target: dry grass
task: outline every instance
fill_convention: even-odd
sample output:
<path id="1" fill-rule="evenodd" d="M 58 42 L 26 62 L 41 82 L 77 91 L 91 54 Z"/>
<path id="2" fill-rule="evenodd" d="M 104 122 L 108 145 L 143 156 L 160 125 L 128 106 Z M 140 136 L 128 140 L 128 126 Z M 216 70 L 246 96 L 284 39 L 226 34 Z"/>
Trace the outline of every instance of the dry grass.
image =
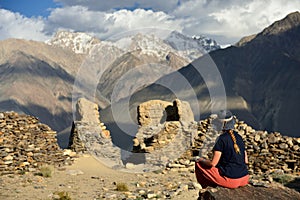
<path id="1" fill-rule="evenodd" d="M 275 174 L 277 175 L 273 175 L 273 179 L 277 182 L 281 183 L 281 184 L 285 185 L 290 182 L 294 180 L 294 177 L 292 175 L 286 174 Z"/>
<path id="2" fill-rule="evenodd" d="M 117 183 L 116 186 L 116 190 L 119 191 L 129 191 L 128 186 L 124 183 Z"/>
<path id="3" fill-rule="evenodd" d="M 55 198 L 52 199 L 56 200 L 72 200 L 68 192 L 62 191 L 58 191 L 60 192 L 54 192 Z"/>
<path id="4" fill-rule="evenodd" d="M 41 167 L 39 172 L 35 173 L 35 175 L 38 175 L 44 177 L 51 177 L 54 170 L 54 168 L 55 167 L 51 166 L 46 165 L 48 166 L 43 166 Z"/>

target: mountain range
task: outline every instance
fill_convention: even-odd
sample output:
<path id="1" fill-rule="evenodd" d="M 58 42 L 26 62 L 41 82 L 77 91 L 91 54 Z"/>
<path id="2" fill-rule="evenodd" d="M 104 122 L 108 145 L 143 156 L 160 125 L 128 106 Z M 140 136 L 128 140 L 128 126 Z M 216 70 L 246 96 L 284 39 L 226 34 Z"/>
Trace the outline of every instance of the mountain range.
<path id="1" fill-rule="evenodd" d="M 31 41 L 16 39 L 9 39 L 0 41 L 0 79 L 1 83 L 0 90 L 1 94 L 0 101 L 0 111 L 7 111 L 13 110 L 18 112 L 36 116 L 42 122 L 47 124 L 55 130 L 59 132 L 69 132 L 73 120 L 72 111 L 72 98 L 76 98 L 77 93 L 81 95 L 89 96 L 90 87 L 91 81 L 96 81 L 95 94 L 95 101 L 103 108 L 109 106 L 111 94 L 116 83 L 124 73 L 138 67 L 150 64 L 163 65 L 168 67 L 169 72 L 174 71 L 188 64 L 193 56 L 201 56 L 207 51 L 202 49 L 216 48 L 220 48 L 216 42 L 208 38 L 202 37 L 194 40 L 177 32 L 171 32 L 173 42 L 177 37 L 184 43 L 184 38 L 187 40 L 181 48 L 180 51 L 172 47 L 168 42 L 154 35 L 137 34 L 120 38 L 116 41 L 102 41 L 85 33 L 59 31 L 51 40 L 44 42 Z M 129 94 L 120 92 L 116 98 L 120 99 L 125 97 Z M 194 42 L 199 43 L 201 40 L 203 46 L 195 48 Z M 95 75 L 101 72 L 100 80 L 95 80 Z M 76 79 L 85 82 L 76 85 Z"/>
<path id="2" fill-rule="evenodd" d="M 298 103 L 300 95 L 299 89 L 300 63 L 300 12 L 295 12 L 269 26 L 257 34 L 244 38 L 234 46 L 223 49 L 213 40 L 202 36 L 189 37 L 175 31 L 162 38 L 155 36 L 140 33 L 120 38 L 114 41 L 102 41 L 87 34 L 62 31 L 57 33 L 51 40 L 44 42 L 29 41 L 16 39 L 11 39 L 0 41 L 0 111 L 7 111 L 11 110 L 37 116 L 40 120 L 59 132 L 69 132 L 73 120 L 72 111 L 72 99 L 76 98 L 74 91 L 79 95 L 90 95 L 86 91 L 93 92 L 96 103 L 100 104 L 102 121 L 111 122 L 110 109 L 111 97 L 116 102 L 121 102 L 130 97 L 130 108 L 132 114 L 136 113 L 136 106 L 143 101 L 154 99 L 173 100 L 178 94 L 184 101 L 194 95 L 198 103 L 192 102 L 192 107 L 199 105 L 198 110 L 194 110 L 196 118 L 205 117 L 210 114 L 212 107 L 212 98 L 218 98 L 211 94 L 215 86 L 215 78 L 222 82 L 226 95 L 227 107 L 240 119 L 245 121 L 257 129 L 265 129 L 269 131 L 277 131 L 290 136 L 299 136 L 297 124 L 300 118 L 300 107 Z M 136 74 L 146 74 L 145 67 L 155 71 L 156 76 L 143 77 L 145 84 L 133 86 L 135 82 L 143 82 L 143 80 L 127 78 L 123 83 L 124 90 L 114 93 L 121 79 L 134 70 Z M 220 77 L 210 77 L 213 67 L 217 69 Z M 169 89 L 182 82 L 187 83 L 172 91 Z M 85 84 L 74 84 L 81 77 Z M 185 88 L 192 88 L 192 93 Z"/>
<path id="3" fill-rule="evenodd" d="M 283 19 L 275 22 L 261 32 L 243 39 L 234 46 L 228 48 L 213 51 L 195 60 L 188 65 L 180 69 L 176 72 L 163 77 L 153 84 L 137 92 L 130 97 L 131 107 L 133 110 L 130 114 L 134 114 L 134 109 L 140 103 L 152 99 L 161 99 L 170 101 L 179 96 L 188 100 L 193 91 L 197 97 L 197 104 L 201 108 L 195 113 L 196 117 L 204 117 L 208 116 L 213 108 L 212 102 L 219 97 L 215 94 L 211 94 L 219 77 L 208 78 L 213 74 L 212 69 L 216 66 L 221 76 L 225 89 L 227 102 L 226 107 L 230 109 L 240 120 L 244 120 L 255 128 L 260 130 L 277 131 L 286 135 L 299 137 L 299 133 L 298 122 L 300 118 L 300 105 L 299 107 L 300 91 L 300 15 L 299 11 L 290 14 Z M 192 88 L 192 91 L 187 92 L 188 85 L 180 88 L 175 93 L 168 88 L 173 85 L 178 84 L 181 76 L 185 78 Z M 105 116 L 111 116 L 109 109 Z M 109 117 L 106 123 L 112 122 Z M 214 101 L 217 104 L 221 102 Z M 164 87 L 167 83 L 168 87 Z"/>

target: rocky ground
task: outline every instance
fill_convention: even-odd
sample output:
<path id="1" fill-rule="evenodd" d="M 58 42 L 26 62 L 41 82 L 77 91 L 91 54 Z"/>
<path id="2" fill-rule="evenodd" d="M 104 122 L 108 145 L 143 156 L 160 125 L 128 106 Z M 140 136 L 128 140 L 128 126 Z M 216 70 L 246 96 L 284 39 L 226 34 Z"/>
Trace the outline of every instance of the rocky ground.
<path id="1" fill-rule="evenodd" d="M 226 199 L 231 196 L 248 194 L 249 197 L 261 197 L 274 200 L 273 196 L 278 196 L 282 199 L 300 199 L 299 186 L 299 151 L 300 139 L 283 136 L 278 133 L 269 133 L 261 131 L 256 131 L 242 121 L 238 121 L 236 129 L 245 141 L 249 158 L 250 186 L 241 189 L 231 190 L 220 188 L 214 188 L 207 190 L 202 190 L 195 177 L 194 168 L 196 155 L 209 156 L 208 152 L 217 135 L 211 129 L 211 118 L 198 122 L 198 133 L 195 139 L 193 147 L 179 158 L 168 162 L 165 167 L 159 170 L 142 173 L 125 172 L 111 169 L 89 154 L 73 152 L 69 149 L 61 150 L 56 141 L 55 133 L 46 125 L 42 124 L 34 117 L 19 114 L 12 112 L 0 113 L 0 199 L 10 200 L 21 199 L 40 199 L 44 200 L 65 199 L 185 199 L 199 199 L 199 193 L 212 196 L 214 198 L 200 196 L 200 199 Z M 103 140 L 111 140 L 105 134 L 98 137 Z M 166 138 L 158 136 L 158 142 L 162 143 Z M 109 151 L 110 144 L 101 150 Z M 293 190 L 287 188 L 277 182 L 284 184 Z M 155 146 L 154 139 L 150 144 Z M 169 132 L 173 130 L 168 128 Z"/>
<path id="2" fill-rule="evenodd" d="M 247 195 L 249 199 L 253 199 L 251 195 L 258 197 L 262 195 L 273 195 L 273 199 L 280 199 L 279 194 L 284 199 L 296 197 L 300 198 L 300 194 L 294 190 L 285 187 L 279 183 L 273 182 L 266 186 L 258 185 L 254 188 L 251 184 L 245 188 L 240 190 L 225 189 L 218 192 L 221 188 L 210 188 L 206 190 L 201 189 L 197 183 L 193 173 L 185 171 L 181 172 L 169 169 L 155 172 L 143 173 L 129 173 L 113 170 L 107 167 L 90 155 L 80 155 L 72 165 L 60 168 L 51 168 L 52 173 L 50 177 L 43 176 L 30 172 L 23 174 L 9 174 L 0 176 L 0 199 L 11 200 L 29 200 L 33 199 L 42 200 L 67 199 L 124 199 L 163 199 L 188 200 L 200 198 L 199 192 L 203 193 L 202 198 L 209 194 L 213 195 L 217 199 L 227 199 L 228 195 L 236 194 L 235 199 Z"/>
<path id="3" fill-rule="evenodd" d="M 197 199 L 200 186 L 196 182 L 194 174 L 187 172 L 166 171 L 143 173 L 139 174 L 116 171 L 108 168 L 92 157 L 88 155 L 82 155 L 77 159 L 73 165 L 62 168 L 58 168 L 52 169 L 53 172 L 51 177 L 40 176 L 30 172 L 22 175 L 13 174 L 0 176 L 0 199 L 4 199 L 11 200 L 20 199 L 24 200 L 29 199 L 59 199 L 57 192 L 67 192 L 71 199 L 159 199 L 163 199 L 167 198 L 178 199 Z"/>

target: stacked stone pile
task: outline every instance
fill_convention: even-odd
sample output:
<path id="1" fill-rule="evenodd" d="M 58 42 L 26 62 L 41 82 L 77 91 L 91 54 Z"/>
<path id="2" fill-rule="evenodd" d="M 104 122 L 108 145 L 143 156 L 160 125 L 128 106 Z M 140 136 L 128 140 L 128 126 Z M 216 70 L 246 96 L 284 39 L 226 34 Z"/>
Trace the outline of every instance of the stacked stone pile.
<path id="1" fill-rule="evenodd" d="M 72 163 L 73 158 L 70 157 L 70 152 L 61 150 L 57 144 L 56 133 L 48 126 L 44 124 L 41 124 L 37 118 L 31 116 L 18 114 L 14 112 L 5 112 L 0 114 L 0 174 L 15 173 L 29 171 L 36 171 L 41 165 L 53 165 L 57 166 Z M 71 156 L 75 156 L 74 151 Z"/>
<path id="2" fill-rule="evenodd" d="M 70 136 L 69 141 L 69 143 L 68 148 L 77 153 L 88 153 L 88 151 L 85 145 L 80 137 L 79 131 L 78 128 L 78 124 L 77 122 L 73 122 Z"/>
<path id="3" fill-rule="evenodd" d="M 250 173 L 258 174 L 267 173 L 271 173 L 279 170 L 285 173 L 296 173 L 300 172 L 300 155 L 299 144 L 300 146 L 300 138 L 295 138 L 286 136 L 282 136 L 279 132 L 269 133 L 266 131 L 257 131 L 253 129 L 242 121 L 238 121 L 236 128 L 239 133 L 244 139 L 249 159 L 249 169 Z"/>
<path id="4" fill-rule="evenodd" d="M 246 148 L 249 160 L 249 173 L 254 175 L 263 175 L 275 173 L 280 173 L 299 174 L 300 170 L 299 168 L 300 164 L 300 138 L 295 138 L 286 136 L 282 136 L 279 132 L 269 133 L 266 131 L 259 131 L 255 130 L 244 122 L 237 119 L 236 120 L 235 130 L 241 135 L 245 143 Z M 212 129 L 212 118 L 208 118 L 198 123 L 198 134 L 195 139 L 194 146 L 177 160 L 170 162 L 166 167 L 173 170 L 179 169 L 180 172 L 183 168 L 187 168 L 192 172 L 194 168 L 191 167 L 194 163 L 196 156 L 201 156 L 211 158 L 213 145 L 219 134 L 218 132 Z"/>

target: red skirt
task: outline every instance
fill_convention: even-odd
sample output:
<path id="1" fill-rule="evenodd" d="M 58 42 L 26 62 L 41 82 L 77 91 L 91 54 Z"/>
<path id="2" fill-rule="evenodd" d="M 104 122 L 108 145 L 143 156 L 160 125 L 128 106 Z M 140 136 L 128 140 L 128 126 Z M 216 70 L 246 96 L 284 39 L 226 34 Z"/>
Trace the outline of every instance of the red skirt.
<path id="1" fill-rule="evenodd" d="M 206 167 L 202 165 L 198 162 L 196 162 L 195 167 L 195 172 L 197 180 L 202 187 L 205 188 L 209 186 L 216 187 L 216 186 L 220 186 L 228 188 L 236 188 L 247 185 L 249 182 L 249 175 L 239 178 L 236 179 L 230 178 L 220 175 L 218 168 L 214 167 Z"/>

